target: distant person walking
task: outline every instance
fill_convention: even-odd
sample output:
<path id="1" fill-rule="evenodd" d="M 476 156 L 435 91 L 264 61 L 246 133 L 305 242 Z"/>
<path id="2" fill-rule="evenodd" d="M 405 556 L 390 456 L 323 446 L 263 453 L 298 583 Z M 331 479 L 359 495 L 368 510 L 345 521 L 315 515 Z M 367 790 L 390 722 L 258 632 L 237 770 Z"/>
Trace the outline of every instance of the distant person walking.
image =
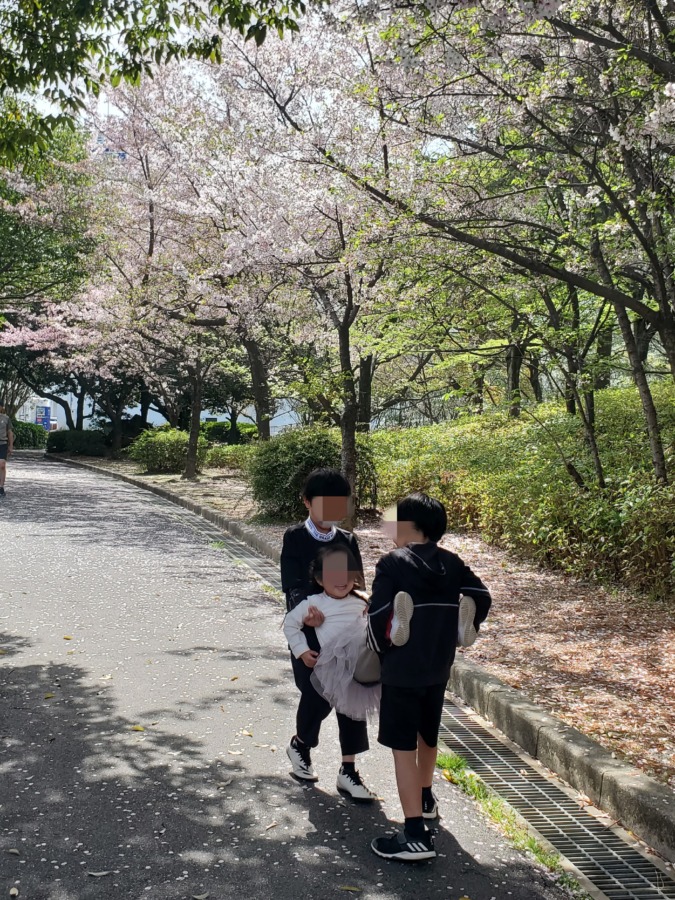
<path id="1" fill-rule="evenodd" d="M 14 439 L 14 433 L 11 419 L 6 415 L 4 405 L 0 402 L 0 498 L 5 496 L 6 463 L 13 451 Z"/>

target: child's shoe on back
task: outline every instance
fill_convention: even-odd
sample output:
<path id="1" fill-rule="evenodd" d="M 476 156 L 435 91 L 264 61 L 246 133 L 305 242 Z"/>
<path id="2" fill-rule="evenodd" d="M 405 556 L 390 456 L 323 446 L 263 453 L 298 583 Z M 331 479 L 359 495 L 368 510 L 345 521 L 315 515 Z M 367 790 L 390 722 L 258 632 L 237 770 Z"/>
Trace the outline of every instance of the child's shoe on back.
<path id="1" fill-rule="evenodd" d="M 409 593 L 400 590 L 395 596 L 393 604 L 393 614 L 390 627 L 389 638 L 391 642 L 394 646 L 402 646 L 407 643 L 410 635 L 410 624 L 414 610 L 413 600 Z"/>
<path id="2" fill-rule="evenodd" d="M 477 632 L 474 623 L 476 612 L 476 604 L 472 597 L 460 595 L 458 627 L 457 645 L 463 647 L 471 647 L 476 640 Z"/>

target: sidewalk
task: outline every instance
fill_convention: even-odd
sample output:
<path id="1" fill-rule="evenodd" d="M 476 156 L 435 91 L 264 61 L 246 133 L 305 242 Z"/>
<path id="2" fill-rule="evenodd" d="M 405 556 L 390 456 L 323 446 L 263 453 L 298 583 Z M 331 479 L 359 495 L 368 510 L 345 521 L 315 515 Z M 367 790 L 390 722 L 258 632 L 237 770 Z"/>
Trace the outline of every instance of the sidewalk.
<path id="1" fill-rule="evenodd" d="M 582 803 L 592 803 L 609 813 L 669 860 L 675 863 L 675 794 L 589 739 L 587 735 L 552 716 L 526 696 L 503 682 L 489 671 L 471 664 L 469 653 L 467 662 L 459 660 L 453 668 L 452 688 L 489 721 L 493 721 L 506 735 L 580 791 Z M 194 487 L 203 495 L 213 491 L 213 484 L 206 479 L 194 486 L 182 481 L 180 497 L 170 483 L 162 487 L 148 477 L 140 479 L 117 472 L 117 476 L 142 484 L 154 492 L 181 504 L 241 537 L 257 550 L 277 560 L 283 526 L 256 526 L 231 519 L 211 506 L 190 499 L 189 492 Z M 493 591 L 496 616 L 491 616 L 493 628 L 486 628 L 473 654 L 477 656 L 482 644 L 489 645 L 496 618 L 499 633 L 499 595 L 481 563 L 482 559 L 475 561 L 457 546 L 458 536 L 449 534 L 443 543 L 459 552 L 484 578 Z M 388 542 L 378 529 L 358 529 L 368 576 L 378 556 L 388 549 Z M 549 683 L 562 673 L 555 666 L 560 646 L 569 635 L 570 621 L 564 621 L 568 634 L 557 634 L 556 646 L 551 649 L 551 665 L 548 675 Z M 235 505 L 245 499 L 240 481 L 234 477 L 231 485 L 238 494 Z M 227 506 L 230 491 L 220 489 L 218 499 Z M 502 653 L 511 653 L 509 635 L 504 639 Z M 530 621 L 531 633 L 537 635 L 545 630 Z M 543 580 L 543 574 L 531 568 L 529 574 Z M 591 628 L 587 628 L 589 640 L 599 640 Z M 546 662 L 543 648 L 536 647 L 544 666 Z M 604 592 L 593 588 L 594 598 L 602 597 Z M 640 633 L 633 643 L 645 645 Z M 576 598 L 581 589 L 578 582 L 574 585 Z M 515 640 L 513 654 L 517 658 L 518 644 Z M 487 554 L 495 551 L 482 545 Z M 530 604 L 529 613 L 531 618 L 534 604 Z M 604 643 L 608 636 L 600 634 Z M 547 573 L 550 580 L 557 576 Z M 504 601 L 508 611 L 508 597 Z M 611 661 L 611 653 L 604 652 Z"/>
<path id="2" fill-rule="evenodd" d="M 451 534 L 442 541 L 477 571 L 490 588 L 494 598 L 493 609 L 476 645 L 463 655 L 514 688 L 519 689 L 548 712 L 588 735 L 611 753 L 675 789 L 675 704 L 672 700 L 672 686 L 675 682 L 675 610 L 575 580 L 558 572 L 539 569 L 483 542 L 476 536 Z M 256 538 L 278 549 L 285 527 L 250 523 L 256 509 L 247 486 L 235 473 L 214 469 L 196 483 L 181 481 L 179 476 L 139 476 L 137 466 L 129 461 L 86 460 L 104 470 L 133 476 L 143 483 L 163 487 L 175 495 L 212 508 Z M 377 558 L 390 549 L 389 541 L 377 528 L 357 528 L 368 579 L 372 577 Z"/>
<path id="3" fill-rule="evenodd" d="M 0 587 L 0 706 L 4 735 L 0 750 L 0 894 L 7 897 L 12 887 L 31 900 L 191 900 L 297 900 L 301 898 L 384 900 L 443 898 L 450 900 L 570 900 L 548 873 L 511 847 L 456 788 L 438 776 L 437 785 L 443 816 L 437 841 L 439 859 L 413 867 L 383 861 L 369 851 L 369 840 L 400 819 L 390 754 L 375 743 L 359 764 L 364 777 L 383 800 L 360 808 L 335 792 L 338 757 L 334 716 L 328 719 L 314 760 L 321 779 L 316 786 L 300 785 L 291 778 L 284 748 L 293 726 L 296 698 L 276 600 L 264 591 L 257 575 L 228 556 L 226 534 L 221 549 L 214 544 L 215 527 L 131 485 L 113 482 L 97 473 L 17 458 L 11 467 L 11 488 L 0 512 L 3 575 Z"/>

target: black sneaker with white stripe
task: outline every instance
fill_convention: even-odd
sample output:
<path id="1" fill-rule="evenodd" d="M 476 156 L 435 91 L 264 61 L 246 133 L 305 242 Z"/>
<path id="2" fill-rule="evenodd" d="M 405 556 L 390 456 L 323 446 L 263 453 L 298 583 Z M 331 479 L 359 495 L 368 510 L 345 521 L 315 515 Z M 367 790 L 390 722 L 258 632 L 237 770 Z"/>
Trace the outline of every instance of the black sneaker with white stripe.
<path id="1" fill-rule="evenodd" d="M 388 859 L 396 859 L 407 862 L 415 862 L 431 859 L 437 856 L 431 832 L 427 831 L 421 836 L 413 838 L 404 830 L 397 835 L 377 838 L 372 841 L 371 848 L 376 855 Z"/>

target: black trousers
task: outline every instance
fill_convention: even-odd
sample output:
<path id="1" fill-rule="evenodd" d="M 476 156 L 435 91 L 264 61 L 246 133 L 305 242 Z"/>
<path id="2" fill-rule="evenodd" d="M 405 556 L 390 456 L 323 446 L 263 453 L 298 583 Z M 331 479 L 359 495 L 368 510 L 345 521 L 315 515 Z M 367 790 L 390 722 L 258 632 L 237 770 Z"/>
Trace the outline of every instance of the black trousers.
<path id="1" fill-rule="evenodd" d="M 305 665 L 303 661 L 291 656 L 295 682 L 301 693 L 296 718 L 296 733 L 300 741 L 313 748 L 318 745 L 321 725 L 333 708 L 315 689 L 310 680 L 312 670 Z M 344 757 L 364 752 L 369 749 L 369 745 L 366 722 L 352 719 L 336 711 L 341 752 Z"/>

